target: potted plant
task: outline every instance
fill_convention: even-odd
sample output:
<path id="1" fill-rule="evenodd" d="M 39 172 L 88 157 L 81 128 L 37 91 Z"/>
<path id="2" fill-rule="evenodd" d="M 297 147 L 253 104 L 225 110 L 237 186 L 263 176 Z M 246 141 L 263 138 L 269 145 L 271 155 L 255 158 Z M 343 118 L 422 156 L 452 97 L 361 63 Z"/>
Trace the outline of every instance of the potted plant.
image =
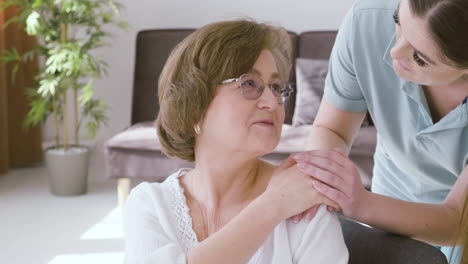
<path id="1" fill-rule="evenodd" d="M 58 195 L 76 195 L 85 193 L 87 189 L 87 184 L 89 157 L 89 149 L 80 142 L 80 129 L 86 126 L 88 132 L 93 138 L 101 126 L 107 123 L 106 111 L 107 107 L 103 101 L 93 97 L 93 81 L 102 77 L 106 72 L 107 64 L 91 52 L 105 45 L 111 34 L 103 28 L 107 25 L 113 24 L 124 29 L 128 24 L 117 20 L 121 5 L 114 0 L 6 0 L 0 6 L 0 12 L 11 6 L 15 6 L 19 12 L 7 24 L 14 22 L 23 25 L 27 34 L 36 36 L 38 43 L 33 50 L 20 55 L 14 48 L 5 52 L 3 58 L 5 63 L 13 62 L 17 64 L 12 69 L 17 69 L 20 62 L 31 58 L 36 55 L 41 56 L 43 62 L 36 76 L 37 85 L 27 90 L 31 107 L 24 121 L 26 127 L 43 123 L 51 115 L 55 129 L 55 144 L 45 150 L 45 157 L 49 175 L 49 181 L 52 193 Z"/>

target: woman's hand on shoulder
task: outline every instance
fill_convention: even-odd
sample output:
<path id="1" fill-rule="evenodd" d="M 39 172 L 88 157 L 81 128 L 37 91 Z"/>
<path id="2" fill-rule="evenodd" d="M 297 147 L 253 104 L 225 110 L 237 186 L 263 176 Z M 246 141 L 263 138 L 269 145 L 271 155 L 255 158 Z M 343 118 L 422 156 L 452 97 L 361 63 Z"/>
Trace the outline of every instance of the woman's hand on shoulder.
<path id="1" fill-rule="evenodd" d="M 276 168 L 263 195 L 271 204 L 278 207 L 282 219 L 286 219 L 304 211 L 315 205 L 326 204 L 333 207 L 338 208 L 338 205 L 330 199 L 321 194 L 314 188 L 313 183 L 315 179 L 303 173 L 295 166 L 296 162 L 290 157 L 288 159 L 282 162 L 280 166 Z"/>
<path id="2" fill-rule="evenodd" d="M 317 191 L 337 203 L 342 210 L 344 215 L 351 218 L 359 214 L 359 206 L 364 198 L 366 191 L 362 185 L 358 170 L 355 165 L 341 150 L 335 149 L 327 149 L 325 150 L 312 150 L 300 153 L 294 154 L 293 158 L 297 163 L 297 168 L 303 173 L 309 175 L 314 178 L 313 185 Z"/>

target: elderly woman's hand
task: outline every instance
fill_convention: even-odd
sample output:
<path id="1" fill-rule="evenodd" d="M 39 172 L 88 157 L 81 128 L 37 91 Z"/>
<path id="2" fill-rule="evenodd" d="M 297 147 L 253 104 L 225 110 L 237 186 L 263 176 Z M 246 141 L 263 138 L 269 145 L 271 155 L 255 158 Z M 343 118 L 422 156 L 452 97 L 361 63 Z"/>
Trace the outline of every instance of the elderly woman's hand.
<path id="1" fill-rule="evenodd" d="M 337 204 L 328 198 L 316 191 L 312 183 L 317 180 L 301 172 L 294 166 L 296 162 L 290 157 L 281 164 L 275 171 L 270 180 L 264 195 L 268 196 L 275 206 L 279 208 L 282 218 L 286 219 L 304 211 L 313 206 L 323 204 L 338 208 Z"/>
<path id="2" fill-rule="evenodd" d="M 334 149 L 332 150 L 313 150 L 295 154 L 293 155 L 293 159 L 297 162 L 297 166 L 300 171 L 317 179 L 313 181 L 313 185 L 317 191 L 334 201 L 340 206 L 345 216 L 353 218 L 358 213 L 360 202 L 366 191 L 362 185 L 358 171 L 354 163 L 340 150 Z M 305 215 L 306 220 L 310 220 L 313 216 Z"/>

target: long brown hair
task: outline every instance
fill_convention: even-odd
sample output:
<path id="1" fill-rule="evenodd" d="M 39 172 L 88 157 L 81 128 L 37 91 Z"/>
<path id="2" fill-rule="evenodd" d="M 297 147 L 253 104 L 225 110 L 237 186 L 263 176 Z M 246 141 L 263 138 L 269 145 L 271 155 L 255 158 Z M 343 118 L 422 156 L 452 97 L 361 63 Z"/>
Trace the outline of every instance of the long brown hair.
<path id="1" fill-rule="evenodd" d="M 468 69 L 468 36 L 467 32 L 468 26 L 468 0 L 409 0 L 410 6 L 412 13 L 422 18 L 426 19 L 430 34 L 438 47 L 441 59 L 447 64 L 459 68 L 464 69 Z"/>

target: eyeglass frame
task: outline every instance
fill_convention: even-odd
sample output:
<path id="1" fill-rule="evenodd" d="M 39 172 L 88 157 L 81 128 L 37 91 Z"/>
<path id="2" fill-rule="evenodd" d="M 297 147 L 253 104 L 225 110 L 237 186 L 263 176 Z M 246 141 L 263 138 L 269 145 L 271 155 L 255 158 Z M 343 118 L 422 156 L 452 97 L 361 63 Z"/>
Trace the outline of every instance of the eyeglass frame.
<path id="1" fill-rule="evenodd" d="M 294 92 L 294 84 L 290 82 L 286 81 L 280 80 L 284 85 L 285 89 L 281 90 L 279 96 L 276 96 L 273 88 L 272 87 L 273 83 L 265 83 L 261 78 L 257 78 L 262 82 L 264 88 L 266 84 L 275 96 L 275 97 L 280 98 L 281 98 L 281 102 L 277 102 L 280 104 L 285 104 L 287 100 L 290 96 L 290 94 Z M 245 73 L 247 74 L 242 74 L 240 77 L 236 78 L 227 79 L 222 81 L 222 84 L 228 84 L 233 82 L 237 82 L 239 84 L 239 88 L 243 97 L 248 100 L 256 100 L 261 97 L 265 89 L 263 88 L 262 92 L 261 92 L 257 98 L 251 99 L 245 97 L 243 93 L 243 91 L 241 87 L 242 85 L 240 82 L 243 76 L 250 75 L 255 75 L 251 73 Z M 283 92 L 289 92 L 288 96 L 284 97 L 282 95 Z"/>

